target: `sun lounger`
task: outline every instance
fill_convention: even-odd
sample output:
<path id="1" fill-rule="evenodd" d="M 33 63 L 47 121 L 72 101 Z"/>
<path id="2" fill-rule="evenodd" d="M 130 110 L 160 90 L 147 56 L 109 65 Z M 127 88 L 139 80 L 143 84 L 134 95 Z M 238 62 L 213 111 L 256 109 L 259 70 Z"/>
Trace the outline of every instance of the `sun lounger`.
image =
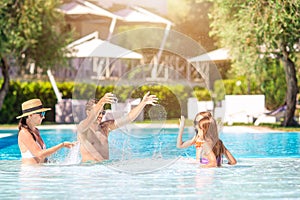
<path id="1" fill-rule="evenodd" d="M 275 123 L 279 121 L 280 121 L 281 118 L 283 118 L 286 110 L 286 105 L 283 105 L 272 111 L 268 112 L 262 114 L 255 120 L 254 125 L 257 126 L 261 123 Z"/>

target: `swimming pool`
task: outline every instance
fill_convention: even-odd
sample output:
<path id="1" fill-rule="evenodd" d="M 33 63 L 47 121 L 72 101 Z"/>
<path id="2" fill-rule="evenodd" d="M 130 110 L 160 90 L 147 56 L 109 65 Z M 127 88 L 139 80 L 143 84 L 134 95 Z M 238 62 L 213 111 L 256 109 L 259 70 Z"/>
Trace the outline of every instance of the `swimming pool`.
<path id="1" fill-rule="evenodd" d="M 52 163 L 38 166 L 22 166 L 19 160 L 20 158 L 16 137 L 15 130 L 0 131 L 0 137 L 6 135 L 0 139 L 0 199 L 93 199 L 97 198 L 106 199 L 218 199 L 299 199 L 300 187 L 300 133 L 258 133 L 244 132 L 240 133 L 230 132 L 230 129 L 220 134 L 221 139 L 237 159 L 238 163 L 235 167 L 224 164 L 221 168 L 207 169 L 200 168 L 190 160 L 195 157 L 195 150 L 191 148 L 183 150 L 176 149 L 177 128 L 165 128 L 160 130 L 151 129 L 129 130 L 136 133 L 129 136 L 117 130 L 112 132 L 109 138 L 110 142 L 110 152 L 111 160 L 100 164 L 84 163 L 86 164 L 67 163 L 65 158 L 70 155 L 70 151 L 61 151 L 52 157 Z M 65 140 L 75 140 L 76 134 L 71 130 L 43 130 L 42 135 L 47 145 L 51 146 Z M 186 129 L 185 139 L 192 136 L 192 130 Z"/>

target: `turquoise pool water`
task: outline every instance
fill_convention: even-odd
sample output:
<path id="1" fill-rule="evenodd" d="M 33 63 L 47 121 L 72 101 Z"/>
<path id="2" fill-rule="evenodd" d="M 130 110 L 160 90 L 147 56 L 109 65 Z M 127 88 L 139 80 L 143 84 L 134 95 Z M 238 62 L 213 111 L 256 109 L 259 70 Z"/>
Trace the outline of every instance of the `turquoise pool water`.
<path id="1" fill-rule="evenodd" d="M 20 156 L 17 144 L 16 130 L 0 130 L 0 199 L 137 199 L 279 199 L 299 199 L 300 189 L 300 133 L 250 133 L 242 132 L 238 133 L 226 132 L 219 134 L 223 141 L 237 159 L 238 163 L 235 167 L 224 164 L 221 168 L 207 169 L 199 168 L 199 164 L 192 162 L 195 155 L 195 148 L 180 150 L 176 149 L 177 129 L 170 129 L 159 130 L 151 129 L 131 130 L 133 134 L 129 136 L 118 130 L 112 132 L 109 138 L 111 159 L 101 164 L 66 162 L 72 154 L 76 153 L 76 147 L 71 151 L 63 150 L 51 157 L 52 163 L 36 166 L 22 166 L 19 160 Z M 51 146 L 59 142 L 76 139 L 76 134 L 71 130 L 43 130 L 42 135 L 47 145 Z M 186 129 L 185 139 L 192 137 L 192 130 Z"/>

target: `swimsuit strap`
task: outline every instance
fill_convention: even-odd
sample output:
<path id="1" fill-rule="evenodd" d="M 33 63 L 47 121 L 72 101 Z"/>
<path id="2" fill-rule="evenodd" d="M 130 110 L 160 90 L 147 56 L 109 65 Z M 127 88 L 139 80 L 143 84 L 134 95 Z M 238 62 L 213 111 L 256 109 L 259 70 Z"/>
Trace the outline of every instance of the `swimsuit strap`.
<path id="1" fill-rule="evenodd" d="M 38 142 L 36 137 L 32 130 L 29 128 L 25 127 L 23 127 L 27 129 L 32 136 L 34 140 L 41 148 L 42 149 L 46 149 L 46 147 L 44 141 L 41 139 L 42 144 L 41 144 Z"/>
<path id="2" fill-rule="evenodd" d="M 31 129 L 26 125 L 22 125 L 22 127 L 28 130 L 28 131 L 32 136 L 34 140 L 34 141 L 38 141 L 37 140 Z"/>
<path id="3" fill-rule="evenodd" d="M 31 129 L 29 129 L 29 132 L 32 136 L 37 143 L 37 140 L 35 136 L 31 131 Z"/>

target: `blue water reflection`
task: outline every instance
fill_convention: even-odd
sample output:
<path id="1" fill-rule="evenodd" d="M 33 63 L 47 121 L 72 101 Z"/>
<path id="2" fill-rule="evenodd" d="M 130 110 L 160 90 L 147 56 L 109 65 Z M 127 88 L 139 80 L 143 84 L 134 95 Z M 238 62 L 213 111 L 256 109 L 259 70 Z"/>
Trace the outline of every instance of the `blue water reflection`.
<path id="1" fill-rule="evenodd" d="M 177 149 L 176 146 L 177 135 L 178 129 L 174 128 L 165 128 L 160 130 L 147 128 L 148 129 L 136 129 L 130 130 L 130 135 L 124 133 L 120 130 L 112 131 L 109 137 L 111 159 L 125 159 L 136 158 L 155 157 L 172 158 L 180 156 L 189 157 L 195 157 L 195 148 L 191 147 L 187 149 Z M 227 148 L 232 152 L 235 157 L 240 158 L 296 157 L 300 157 L 300 133 L 292 132 L 287 132 L 285 133 L 221 133 L 220 136 Z M 17 143 L 17 131 L 13 130 L 0 130 L 0 136 L 6 134 L 6 137 L 0 137 L 0 160 L 20 160 L 20 154 Z M 52 129 L 48 130 L 41 130 L 41 134 L 45 141 L 48 147 L 52 146 L 64 141 L 72 141 L 76 140 L 76 133 L 72 130 L 57 130 Z M 186 129 L 182 139 L 185 140 L 192 138 L 194 133 L 190 129 Z"/>

